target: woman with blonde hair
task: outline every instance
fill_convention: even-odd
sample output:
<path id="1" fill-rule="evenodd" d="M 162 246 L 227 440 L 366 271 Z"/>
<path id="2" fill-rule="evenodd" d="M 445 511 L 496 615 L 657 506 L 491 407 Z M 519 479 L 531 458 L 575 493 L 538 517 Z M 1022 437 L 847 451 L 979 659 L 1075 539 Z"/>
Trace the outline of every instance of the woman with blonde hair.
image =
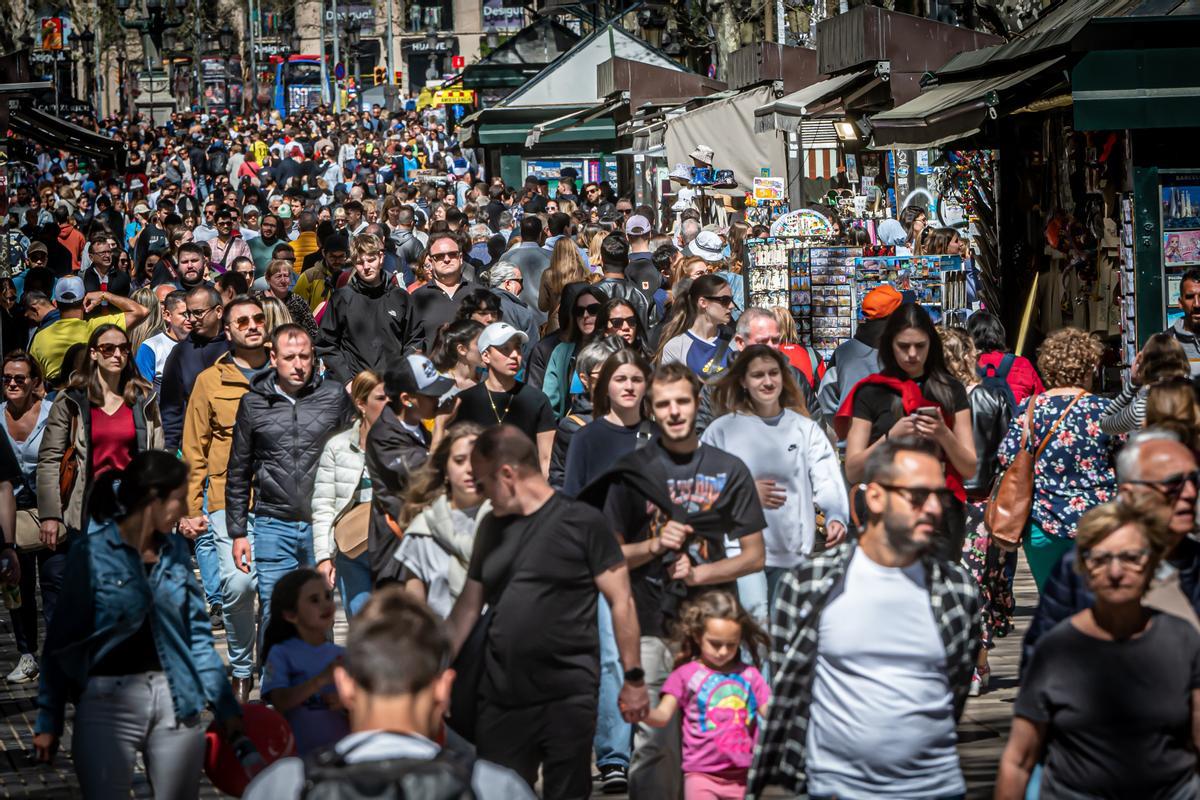
<path id="1" fill-rule="evenodd" d="M 143 343 L 148 339 L 164 330 L 165 324 L 162 318 L 161 304 L 155 291 L 149 287 L 142 287 L 133 292 L 131 299 L 145 307 L 148 312 L 147 317 L 128 331 L 132 352 L 136 354 Z"/>
<path id="2" fill-rule="evenodd" d="M 1144 426 L 1169 430 L 1176 434 L 1182 442 L 1194 451 L 1200 452 L 1200 405 L 1197 401 L 1195 389 L 1189 377 L 1177 376 L 1160 380 L 1149 387 L 1144 404 Z"/>
<path id="3" fill-rule="evenodd" d="M 349 392 L 358 416 L 350 428 L 334 436 L 326 443 L 318 464 L 312 498 L 312 533 L 314 562 L 331 590 L 336 585 L 348 618 L 352 618 L 367 600 L 372 588 L 369 555 L 366 549 L 353 557 L 342 551 L 341 546 L 351 547 L 350 537 L 359 538 L 365 544 L 370 521 L 371 483 L 364 464 L 367 434 L 388 402 L 382 379 L 372 371 L 365 370 L 356 375 L 350 383 Z M 340 543 L 335 535 L 340 523 L 346 531 Z"/>
<path id="4" fill-rule="evenodd" d="M 564 235 L 556 243 L 552 253 L 549 267 L 542 273 L 538 301 L 539 309 L 547 314 L 547 320 L 541 332 L 544 336 L 558 329 L 558 307 L 563 287 L 569 283 L 589 280 L 591 273 L 580 256 L 578 248 L 570 237 Z"/>
<path id="5" fill-rule="evenodd" d="M 780 333 L 780 352 L 786 356 L 792 366 L 805 376 L 813 392 L 817 391 L 828 368 L 823 358 L 814 348 L 801 344 L 797 327 L 789 309 L 780 305 L 768 309 L 777 321 Z"/>
<path id="6" fill-rule="evenodd" d="M 284 303 L 267 292 L 260 298 L 266 319 L 265 323 L 268 341 L 272 332 L 281 325 L 293 323 L 293 319 L 290 312 Z"/>
<path id="7" fill-rule="evenodd" d="M 474 443 L 483 428 L 471 422 L 460 422 L 450 427 L 427 461 L 412 477 L 404 496 L 404 512 L 401 522 L 405 534 L 394 557 L 404 566 L 406 590 L 426 603 L 439 616 L 446 618 L 464 587 L 478 523 L 490 512 L 490 505 L 478 491 L 472 474 L 471 455 Z"/>
<path id="8" fill-rule="evenodd" d="M 1171 333 L 1157 333 L 1151 336 L 1135 358 L 1130 374 L 1130 380 L 1118 395 L 1110 401 L 1100 422 L 1101 430 L 1109 435 L 1119 435 L 1144 427 L 1146 416 L 1146 402 L 1151 386 L 1162 380 L 1190 377 L 1190 364 L 1182 345 Z"/>
<path id="9" fill-rule="evenodd" d="M 602 245 L 608 233 L 600 229 L 591 236 L 588 246 L 588 260 L 591 271 L 595 273 L 601 273 L 603 270 L 603 264 L 601 255 Z"/>
<path id="10" fill-rule="evenodd" d="M 682 259 L 676 263 L 672 269 L 671 286 L 679 285 L 684 280 L 693 280 L 712 272 L 712 264 L 697 256 L 691 256 Z"/>

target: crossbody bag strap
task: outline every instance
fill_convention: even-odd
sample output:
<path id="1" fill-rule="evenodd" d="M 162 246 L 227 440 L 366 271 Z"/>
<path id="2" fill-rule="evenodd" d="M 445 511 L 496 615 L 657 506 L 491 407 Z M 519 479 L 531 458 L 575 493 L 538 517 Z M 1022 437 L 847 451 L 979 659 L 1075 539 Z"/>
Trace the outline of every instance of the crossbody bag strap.
<path id="1" fill-rule="evenodd" d="M 1071 401 L 1058 418 L 1050 430 L 1041 442 L 1034 456 L 1035 463 L 1038 460 L 1048 445 L 1054 434 L 1070 411 L 1085 393 L 1081 391 Z"/>

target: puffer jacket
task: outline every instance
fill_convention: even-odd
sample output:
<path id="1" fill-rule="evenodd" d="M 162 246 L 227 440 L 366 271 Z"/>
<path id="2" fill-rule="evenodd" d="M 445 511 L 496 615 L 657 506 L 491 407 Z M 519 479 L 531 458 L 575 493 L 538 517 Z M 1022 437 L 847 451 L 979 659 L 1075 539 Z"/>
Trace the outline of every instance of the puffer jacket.
<path id="1" fill-rule="evenodd" d="M 86 523 L 85 511 L 92 486 L 92 466 L 90 458 L 91 424 L 91 408 L 85 389 L 69 389 L 58 393 L 52 404 L 39 450 L 37 473 L 38 511 L 40 519 L 60 519 L 70 531 L 83 530 Z M 163 448 L 164 433 L 155 394 L 150 393 L 132 407 L 136 434 L 136 452 Z M 72 419 L 76 420 L 74 435 L 76 478 L 65 505 L 60 494 L 60 475 L 63 458 L 71 442 Z"/>
<path id="2" fill-rule="evenodd" d="M 242 372 L 235 364 L 231 352 L 220 355 L 215 364 L 202 372 L 196 379 L 184 417 L 182 448 L 183 459 L 189 466 L 187 504 L 189 516 L 199 516 L 203 511 L 206 481 L 208 488 L 208 512 L 224 510 L 226 477 L 233 430 L 242 396 L 249 390 L 249 383 Z"/>
<path id="3" fill-rule="evenodd" d="M 365 471 L 365 453 L 359 446 L 362 421 L 356 421 L 351 428 L 334 436 L 326 443 L 318 464 L 313 492 L 312 507 L 314 556 L 316 563 L 332 558 L 336 549 L 332 528 L 333 522 L 342 511 L 347 508 L 355 497 Z"/>
<path id="4" fill-rule="evenodd" d="M 353 408 L 350 398 L 342 385 L 332 381 L 324 381 L 315 371 L 308 385 L 294 398 L 286 398 L 277 387 L 276 371 L 271 369 L 255 377 L 240 403 L 234 428 L 225 492 L 228 532 L 231 538 L 246 537 L 251 489 L 255 492 L 253 511 L 257 514 L 285 521 L 311 522 L 311 500 L 317 465 L 327 438 L 349 421 Z"/>
<path id="5" fill-rule="evenodd" d="M 316 347 L 317 355 L 322 358 L 333 379 L 343 384 L 351 380 L 362 370 L 370 369 L 381 375 L 405 355 L 423 347 L 425 338 L 422 322 L 413 312 L 408 293 L 404 289 L 385 281 L 376 286 L 367 286 L 355 274 L 347 285 L 335 291 L 326 306 L 321 322 Z"/>

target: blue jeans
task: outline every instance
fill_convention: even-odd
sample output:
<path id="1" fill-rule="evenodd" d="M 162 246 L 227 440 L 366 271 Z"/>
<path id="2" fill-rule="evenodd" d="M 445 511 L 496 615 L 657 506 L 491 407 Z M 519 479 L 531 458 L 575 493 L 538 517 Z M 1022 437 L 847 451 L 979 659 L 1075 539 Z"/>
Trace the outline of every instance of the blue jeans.
<path id="1" fill-rule="evenodd" d="M 257 577 L 258 593 L 261 612 L 261 630 L 265 631 L 269 622 L 271 597 L 274 587 L 283 576 L 300 567 L 315 567 L 312 537 L 312 527 L 310 523 L 283 520 L 259 515 L 255 520 L 255 529 L 252 544 L 252 551 Z"/>
<path id="2" fill-rule="evenodd" d="M 222 604 L 221 593 L 221 585 L 222 577 L 220 560 L 213 530 L 211 526 L 206 532 L 198 536 L 194 541 L 194 553 L 200 571 L 202 583 L 207 602 L 210 608 L 215 605 Z M 207 496 L 205 496 L 203 507 L 204 513 L 208 512 Z"/>
<path id="3" fill-rule="evenodd" d="M 364 552 L 358 558 L 350 559 L 338 551 L 334 557 L 337 586 L 348 621 L 359 612 L 370 596 L 372 585 L 368 553 Z"/>
<path id="4" fill-rule="evenodd" d="M 226 638 L 229 660 L 233 676 L 237 678 L 249 678 L 253 675 L 256 625 L 255 591 L 256 585 L 254 561 L 249 573 L 244 573 L 236 567 L 232 553 L 232 541 L 228 535 L 225 509 L 208 513 L 209 529 L 220 564 L 220 594 L 226 626 Z M 252 515 L 248 525 L 252 546 L 254 521 Z"/>
<path id="5" fill-rule="evenodd" d="M 627 768 L 631 757 L 632 741 L 632 726 L 622 718 L 618 705 L 619 694 L 624 682 L 624 672 L 620 659 L 612 621 L 611 610 L 606 599 L 601 595 L 598 599 L 598 623 L 600 650 L 600 678 L 599 701 L 596 731 L 593 742 L 597 767 L 616 765 Z"/>

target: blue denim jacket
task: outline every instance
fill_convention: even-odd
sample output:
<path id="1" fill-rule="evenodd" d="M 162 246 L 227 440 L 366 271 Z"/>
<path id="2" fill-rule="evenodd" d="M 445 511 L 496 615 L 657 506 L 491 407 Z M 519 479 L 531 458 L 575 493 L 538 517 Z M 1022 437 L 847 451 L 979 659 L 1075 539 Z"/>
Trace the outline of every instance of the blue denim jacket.
<path id="1" fill-rule="evenodd" d="M 203 592 L 192 572 L 189 545 L 180 534 L 162 535 L 159 561 L 147 575 L 140 555 L 123 541 L 115 522 L 93 522 L 87 535 L 72 543 L 63 579 L 59 610 L 50 621 L 43 652 L 35 731 L 61 734 L 66 702 L 76 702 L 86 685 L 92 665 L 140 628 L 147 614 L 151 614 L 151 629 L 156 649 L 170 687 L 176 718 L 181 721 L 196 717 L 210 704 L 219 720 L 241 714 L 215 646 Z"/>

